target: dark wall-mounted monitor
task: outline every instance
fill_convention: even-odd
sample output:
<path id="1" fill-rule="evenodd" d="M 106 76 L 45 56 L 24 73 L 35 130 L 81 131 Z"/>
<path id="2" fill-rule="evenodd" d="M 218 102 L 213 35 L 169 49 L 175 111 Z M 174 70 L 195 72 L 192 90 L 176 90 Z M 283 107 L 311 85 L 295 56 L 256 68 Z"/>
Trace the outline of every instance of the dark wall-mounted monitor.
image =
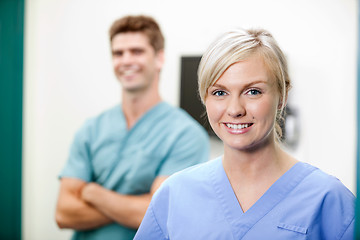
<path id="1" fill-rule="evenodd" d="M 199 96 L 198 91 L 198 84 L 197 73 L 198 67 L 202 56 L 187 56 L 181 58 L 181 76 L 180 99 L 180 107 L 186 111 L 196 120 L 204 127 L 210 136 L 216 136 L 211 127 L 208 121 L 206 114 L 205 108 L 202 103 Z"/>

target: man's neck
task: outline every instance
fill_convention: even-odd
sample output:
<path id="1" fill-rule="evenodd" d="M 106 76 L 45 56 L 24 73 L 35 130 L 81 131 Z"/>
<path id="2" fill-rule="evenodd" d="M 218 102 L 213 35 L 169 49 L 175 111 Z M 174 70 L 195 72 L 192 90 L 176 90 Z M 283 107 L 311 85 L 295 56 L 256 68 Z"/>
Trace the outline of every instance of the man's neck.
<path id="1" fill-rule="evenodd" d="M 122 106 L 123 110 L 127 123 L 127 128 L 130 129 L 134 126 L 137 121 L 149 110 L 160 102 L 162 101 L 158 91 L 157 90 L 155 91 L 150 91 L 134 93 L 130 93 L 123 91 L 122 96 Z"/>

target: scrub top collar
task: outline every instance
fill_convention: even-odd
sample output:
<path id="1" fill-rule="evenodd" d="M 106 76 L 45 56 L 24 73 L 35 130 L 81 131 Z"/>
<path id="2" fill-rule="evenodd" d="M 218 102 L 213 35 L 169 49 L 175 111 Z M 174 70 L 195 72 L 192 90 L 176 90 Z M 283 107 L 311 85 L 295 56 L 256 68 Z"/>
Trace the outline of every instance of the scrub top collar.
<path id="1" fill-rule="evenodd" d="M 219 157 L 216 161 L 217 166 L 210 172 L 212 182 L 217 196 L 223 209 L 225 217 L 231 227 L 236 239 L 240 239 L 260 220 L 283 199 L 307 176 L 317 168 L 305 163 L 298 162 L 277 180 L 261 197 L 249 210 L 244 213 L 238 201 L 223 167 L 222 162 L 222 157 Z"/>
<path id="2" fill-rule="evenodd" d="M 127 123 L 125 115 L 121 104 L 119 105 L 120 115 L 121 118 L 124 123 L 124 130 L 129 133 L 134 131 L 137 127 L 139 125 L 148 118 L 155 112 L 157 115 L 161 116 L 161 113 L 169 109 L 164 106 L 168 106 L 167 102 L 161 101 L 155 105 L 143 114 L 133 126 L 129 129 L 127 127 Z"/>

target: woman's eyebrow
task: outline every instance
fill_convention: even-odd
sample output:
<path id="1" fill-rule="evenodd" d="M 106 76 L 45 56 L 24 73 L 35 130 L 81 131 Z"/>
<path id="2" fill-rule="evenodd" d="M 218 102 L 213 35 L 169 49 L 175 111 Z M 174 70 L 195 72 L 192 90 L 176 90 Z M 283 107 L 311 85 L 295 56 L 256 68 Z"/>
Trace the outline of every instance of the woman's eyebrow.
<path id="1" fill-rule="evenodd" d="M 259 81 L 254 81 L 246 84 L 244 85 L 244 89 L 247 88 L 248 88 L 253 85 L 260 84 L 261 83 L 266 84 L 269 82 L 262 80 L 257 80 Z"/>
<path id="2" fill-rule="evenodd" d="M 256 81 L 250 82 L 246 84 L 244 84 L 242 88 L 244 89 L 250 87 L 250 86 L 262 83 L 266 84 L 269 82 L 262 80 L 258 80 Z M 216 87 L 220 88 L 227 89 L 227 87 L 221 84 L 216 83 L 213 85 L 209 87 Z"/>
<path id="3" fill-rule="evenodd" d="M 226 90 L 226 87 L 225 86 L 221 84 L 215 83 L 216 84 L 209 86 L 212 87 L 225 88 Z"/>

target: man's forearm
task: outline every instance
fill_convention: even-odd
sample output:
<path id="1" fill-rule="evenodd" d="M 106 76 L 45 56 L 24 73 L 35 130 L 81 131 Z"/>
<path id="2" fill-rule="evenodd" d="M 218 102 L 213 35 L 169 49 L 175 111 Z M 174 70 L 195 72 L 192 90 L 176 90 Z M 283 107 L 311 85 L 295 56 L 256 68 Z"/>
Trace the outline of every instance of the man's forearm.
<path id="1" fill-rule="evenodd" d="M 151 194 L 146 194 L 137 196 L 131 195 L 122 195 L 104 188 L 99 185 L 94 183 L 91 183 L 84 187 L 82 195 L 83 199 L 87 202 L 92 205 L 101 212 L 108 217 L 120 224 L 134 229 L 138 228 L 144 216 L 148 206 L 151 200 Z"/>
<path id="2" fill-rule="evenodd" d="M 60 228 L 68 228 L 76 230 L 88 230 L 100 227 L 104 225 L 108 224 L 112 222 L 112 220 L 103 214 L 99 211 L 85 203 L 81 203 L 77 202 L 78 203 L 74 203 L 67 205 L 70 207 L 65 207 L 59 210 L 56 215 L 56 220 Z"/>
<path id="3" fill-rule="evenodd" d="M 76 182 L 71 182 L 64 180 L 62 189 L 61 189 L 58 201 L 56 212 L 56 222 L 60 228 L 69 228 L 77 230 L 87 230 L 97 228 L 110 223 L 113 221 L 95 208 L 79 198 L 81 197 L 73 191 L 69 190 L 68 189 L 66 184 L 76 184 Z"/>

